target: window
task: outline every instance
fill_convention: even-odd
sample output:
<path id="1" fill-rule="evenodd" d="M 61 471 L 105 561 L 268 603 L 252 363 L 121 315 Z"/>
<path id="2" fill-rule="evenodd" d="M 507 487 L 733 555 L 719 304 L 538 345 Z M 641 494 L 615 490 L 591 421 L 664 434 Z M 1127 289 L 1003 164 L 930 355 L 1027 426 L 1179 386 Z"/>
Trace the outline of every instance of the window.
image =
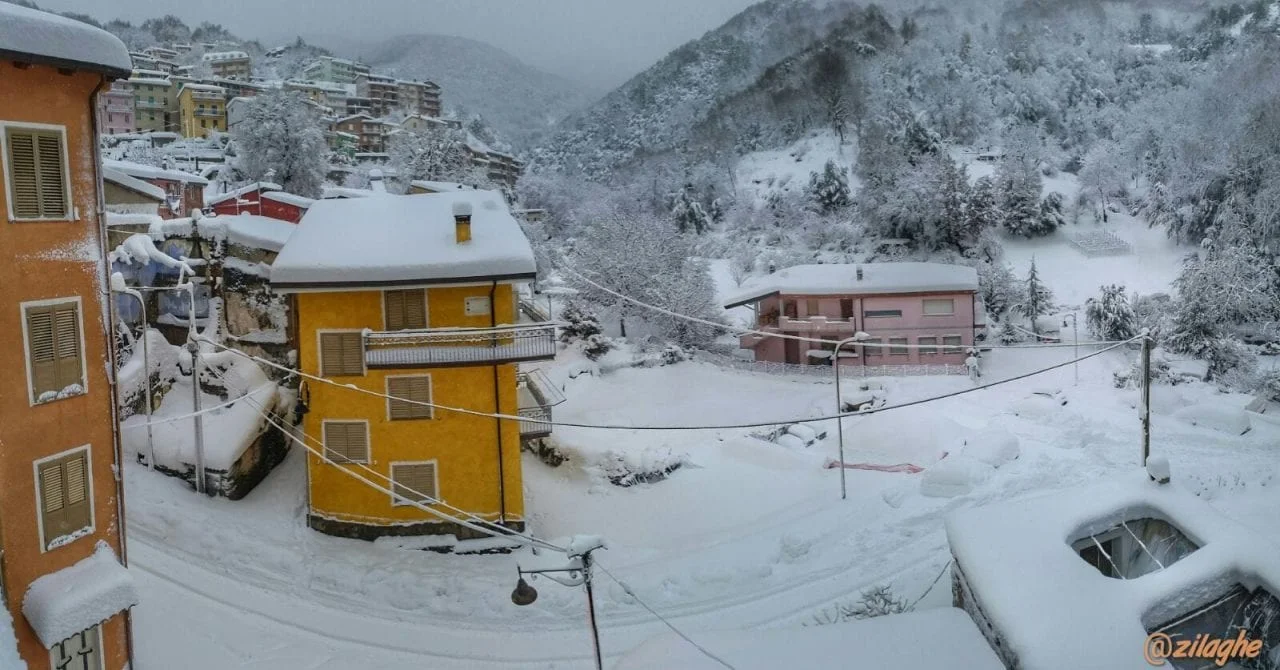
<path id="1" fill-rule="evenodd" d="M 866 310 L 864 313 L 864 318 L 870 319 L 871 318 L 893 318 L 902 316 L 902 310 Z"/>
<path id="2" fill-rule="evenodd" d="M 490 299 L 486 296 L 472 297 L 465 298 L 465 316 L 485 316 L 489 315 L 490 309 Z"/>
<path id="3" fill-rule="evenodd" d="M 927 299 L 923 300 L 923 314 L 927 316 L 954 315 L 954 299 L 946 298 L 948 299 Z"/>
<path id="4" fill-rule="evenodd" d="M 852 319 L 854 315 L 853 299 L 840 299 L 841 318 L 847 320 Z"/>
<path id="5" fill-rule="evenodd" d="M 100 670 L 104 667 L 101 650 L 100 628 L 96 625 L 55 644 L 50 650 L 52 670 Z"/>
<path id="6" fill-rule="evenodd" d="M 960 348 L 963 344 L 961 336 L 956 335 L 952 336 L 942 336 L 942 344 L 944 345 L 944 349 L 942 353 L 949 353 L 953 354 L 961 352 Z"/>
<path id="7" fill-rule="evenodd" d="M 399 376 L 387 378 L 387 395 L 404 400 L 388 400 L 388 411 L 389 419 L 394 421 L 401 420 L 428 419 L 433 418 L 432 407 L 418 403 L 432 403 L 431 378 L 425 374 L 420 376 Z M 407 400 L 413 402 L 403 402 Z"/>
<path id="8" fill-rule="evenodd" d="M 797 318 L 798 312 L 798 307 L 795 300 L 783 300 L 783 315 L 789 318 Z"/>
<path id="9" fill-rule="evenodd" d="M 938 343 L 938 337 L 918 337 L 918 343 L 921 347 L 919 351 L 920 355 L 934 355 L 938 353 L 936 346 Z"/>
<path id="10" fill-rule="evenodd" d="M 89 452 L 88 446 L 68 453 L 38 461 L 34 464 L 40 512 L 41 541 L 45 550 L 52 550 L 70 543 L 84 530 L 93 528 Z"/>
<path id="11" fill-rule="evenodd" d="M 85 385 L 79 306 L 79 301 L 66 301 L 50 304 L 36 304 L 24 306 L 25 333 L 28 359 L 28 376 L 30 397 L 33 404 L 47 402 L 71 395 L 83 394 Z"/>
<path id="12" fill-rule="evenodd" d="M 412 289 L 408 290 L 389 290 L 384 292 L 384 320 L 386 329 L 390 331 L 412 329 L 423 329 L 427 327 L 426 310 L 426 298 L 424 289 Z"/>
<path id="13" fill-rule="evenodd" d="M 809 316 L 818 315 L 820 312 L 820 307 L 819 300 L 810 298 L 811 299 L 806 299 L 806 315 Z"/>
<path id="14" fill-rule="evenodd" d="M 882 346 L 878 346 L 884 342 L 881 338 L 871 338 L 866 340 L 864 348 L 866 357 L 876 357 L 884 355 L 884 350 Z"/>
<path id="15" fill-rule="evenodd" d="M 326 458 L 338 463 L 369 463 L 369 451 L 368 424 L 364 421 L 323 421 L 323 440 Z"/>
<path id="16" fill-rule="evenodd" d="M 18 127 L 8 127 L 5 132 L 5 179 L 7 184 L 10 216 L 14 219 L 44 219 L 65 220 L 71 217 L 68 188 L 69 181 L 64 158 L 64 136 L 61 130 L 34 129 Z"/>
<path id="17" fill-rule="evenodd" d="M 433 461 L 414 463 L 392 463 L 390 468 L 392 487 L 392 506 L 408 505 L 412 503 L 430 503 L 438 499 L 437 464 Z"/>
<path id="18" fill-rule="evenodd" d="M 364 375 L 363 335 L 359 332 L 329 332 L 320 334 L 320 345 L 321 375 L 327 377 Z"/>
<path id="19" fill-rule="evenodd" d="M 909 352 L 907 348 L 908 343 L 908 339 L 904 337 L 904 338 L 888 338 L 889 348 L 889 355 L 894 356 L 906 356 Z"/>

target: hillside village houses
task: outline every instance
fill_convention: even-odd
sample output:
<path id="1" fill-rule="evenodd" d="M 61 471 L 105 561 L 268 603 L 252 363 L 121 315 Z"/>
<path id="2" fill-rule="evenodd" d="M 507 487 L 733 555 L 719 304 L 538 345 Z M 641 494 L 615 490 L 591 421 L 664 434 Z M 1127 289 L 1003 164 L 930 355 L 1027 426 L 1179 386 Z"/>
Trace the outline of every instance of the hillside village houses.
<path id="1" fill-rule="evenodd" d="M 107 32 L 75 20 L 0 2 L 0 40 L 5 56 L 0 77 L 1 210 L 7 218 L 0 226 L 0 339 L 9 344 L 0 350 L 7 378 L 0 395 L 0 473 L 0 627 L 0 658 L 18 657 L 32 670 L 62 669 L 121 670 L 131 666 L 130 608 L 138 603 L 138 591 L 124 562 L 125 542 L 120 445 L 113 412 L 113 351 L 108 304 L 102 290 L 106 283 L 99 208 L 101 178 L 96 160 L 97 92 L 130 75 L 131 62 L 123 42 Z"/>
<path id="2" fill-rule="evenodd" d="M 126 80 L 116 80 L 112 84 L 110 89 L 99 93 L 97 106 L 99 129 L 100 133 L 111 135 L 131 133 L 135 131 L 135 97 L 131 84 Z"/>
<path id="3" fill-rule="evenodd" d="M 223 132 L 227 131 L 226 104 L 226 90 L 220 87 L 202 84 L 184 83 L 178 91 L 179 110 L 178 123 L 181 134 L 185 137 L 207 137 L 214 132 Z"/>
<path id="4" fill-rule="evenodd" d="M 306 67 L 304 71 L 305 75 L 308 79 L 335 82 L 341 84 L 354 84 L 358 75 L 370 73 L 370 66 L 346 59 L 327 56 L 322 56 Z"/>
<path id="5" fill-rule="evenodd" d="M 252 68 L 251 59 L 248 54 L 242 51 L 222 51 L 202 54 L 202 62 L 210 68 L 213 77 L 247 81 L 251 78 Z"/>

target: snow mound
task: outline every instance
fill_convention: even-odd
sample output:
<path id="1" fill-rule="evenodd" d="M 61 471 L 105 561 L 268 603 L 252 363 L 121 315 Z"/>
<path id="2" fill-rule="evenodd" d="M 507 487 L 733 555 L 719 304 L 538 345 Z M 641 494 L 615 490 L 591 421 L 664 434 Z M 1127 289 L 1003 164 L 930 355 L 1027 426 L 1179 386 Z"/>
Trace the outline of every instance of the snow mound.
<path id="1" fill-rule="evenodd" d="M 10 614 L 7 608 L 0 606 L 0 668 L 11 670 L 27 670 L 27 664 L 18 656 L 15 635 Z"/>
<path id="2" fill-rule="evenodd" d="M 1173 413 L 1173 417 L 1190 424 L 1234 435 L 1240 435 L 1247 431 L 1250 426 L 1249 418 L 1243 408 L 1221 403 L 1199 403 L 1179 410 Z"/>
<path id="3" fill-rule="evenodd" d="M 891 463 L 909 462 L 924 467 L 942 458 L 948 438 L 963 432 L 963 428 L 952 420 L 929 413 L 921 412 L 907 417 L 896 413 L 879 413 L 855 420 L 850 418 L 846 427 L 846 440 L 856 448 L 857 460 L 877 461 Z"/>
<path id="4" fill-rule="evenodd" d="M 962 452 L 963 456 L 989 465 L 998 468 L 1016 459 L 1020 456 L 1019 442 L 1017 437 L 1005 430 L 999 429 L 990 429 L 967 439 Z"/>
<path id="5" fill-rule="evenodd" d="M 970 493 L 975 487 L 989 479 L 994 472 L 994 468 L 987 463 L 965 455 L 954 455 L 944 459 L 926 470 L 921 481 L 921 493 L 926 496 L 944 498 L 956 497 Z"/>
<path id="6" fill-rule="evenodd" d="M 43 576 L 31 583 L 23 599 L 22 612 L 41 642 L 48 648 L 70 636 L 106 620 L 138 603 L 138 593 L 131 574 L 117 559 L 113 551 L 105 542 L 99 541 L 93 554 L 71 566 Z"/>

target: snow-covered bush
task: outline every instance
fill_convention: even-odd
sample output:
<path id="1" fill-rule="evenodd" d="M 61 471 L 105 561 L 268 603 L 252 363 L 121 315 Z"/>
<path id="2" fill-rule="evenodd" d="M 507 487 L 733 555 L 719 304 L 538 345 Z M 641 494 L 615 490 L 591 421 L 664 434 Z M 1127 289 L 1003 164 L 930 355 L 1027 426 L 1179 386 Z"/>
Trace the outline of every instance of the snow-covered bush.
<path id="1" fill-rule="evenodd" d="M 639 484 L 660 482 L 686 463 L 686 456 L 677 454 L 667 447 L 647 447 L 639 451 L 610 450 L 601 456 L 595 464 L 596 469 L 613 484 L 622 487 L 628 487 Z"/>
<path id="2" fill-rule="evenodd" d="M 1006 264 L 999 262 L 978 262 L 977 267 L 979 286 L 979 294 L 989 315 L 999 317 L 1007 312 L 1010 308 L 1023 302 L 1023 288 L 1014 275 L 1012 269 Z"/>
<path id="3" fill-rule="evenodd" d="M 1164 292 L 1144 295 L 1134 295 L 1132 307 L 1138 332 L 1145 329 L 1158 342 L 1162 342 L 1171 324 L 1172 318 L 1173 298 Z"/>
<path id="4" fill-rule="evenodd" d="M 911 604 L 897 596 L 890 585 L 882 585 L 863 591 L 855 602 L 837 604 L 823 610 L 814 615 L 813 623 L 817 625 L 825 625 L 907 612 L 912 610 Z"/>
<path id="5" fill-rule="evenodd" d="M 1089 332 L 1094 336 L 1102 340 L 1113 341 L 1127 340 L 1138 334 L 1137 319 L 1123 285 L 1109 285 L 1100 287 L 1101 295 L 1096 298 L 1090 298 L 1086 303 L 1086 321 Z"/>
<path id="6" fill-rule="evenodd" d="M 584 355 L 591 360 L 598 360 L 614 348 L 613 340 L 597 332 L 586 337 L 582 342 L 582 348 Z"/>
<path id="7" fill-rule="evenodd" d="M 575 302 L 569 302 L 561 311 L 560 318 L 564 323 L 560 330 L 561 342 L 570 343 L 577 340 L 583 340 L 602 333 L 602 328 L 596 315 L 585 310 Z"/>
<path id="8" fill-rule="evenodd" d="M 845 209 L 852 204 L 851 192 L 849 187 L 846 169 L 837 165 L 834 160 L 828 160 L 821 173 L 815 172 L 811 173 L 808 193 L 819 212 L 830 213 Z"/>
<path id="9" fill-rule="evenodd" d="M 1203 357 L 1209 364 L 1209 373 L 1212 378 L 1227 381 L 1230 387 L 1240 383 L 1256 370 L 1257 362 L 1253 352 L 1249 347 L 1238 341 L 1227 337 L 1220 337 L 1210 341 L 1203 352 Z M 1232 377 L 1226 377 L 1228 372 L 1233 373 Z"/>
<path id="10" fill-rule="evenodd" d="M 1009 345 L 1019 343 L 1025 341 L 1025 335 L 1019 330 L 1015 326 L 1012 322 L 1012 318 L 1010 314 L 1001 323 L 1000 329 L 997 332 L 997 338 L 1001 344 Z"/>

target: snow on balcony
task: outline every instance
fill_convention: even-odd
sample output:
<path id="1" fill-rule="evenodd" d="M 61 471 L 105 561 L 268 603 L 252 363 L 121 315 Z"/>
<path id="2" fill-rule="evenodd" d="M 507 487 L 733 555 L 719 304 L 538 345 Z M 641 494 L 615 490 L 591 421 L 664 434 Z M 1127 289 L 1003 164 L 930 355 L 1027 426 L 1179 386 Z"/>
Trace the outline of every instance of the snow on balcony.
<path id="1" fill-rule="evenodd" d="M 407 368 L 473 364 L 477 365 L 553 359 L 556 353 L 555 325 L 551 324 L 533 324 L 490 328 L 450 328 L 367 333 L 365 337 L 365 359 L 368 366 L 374 368 Z"/>

